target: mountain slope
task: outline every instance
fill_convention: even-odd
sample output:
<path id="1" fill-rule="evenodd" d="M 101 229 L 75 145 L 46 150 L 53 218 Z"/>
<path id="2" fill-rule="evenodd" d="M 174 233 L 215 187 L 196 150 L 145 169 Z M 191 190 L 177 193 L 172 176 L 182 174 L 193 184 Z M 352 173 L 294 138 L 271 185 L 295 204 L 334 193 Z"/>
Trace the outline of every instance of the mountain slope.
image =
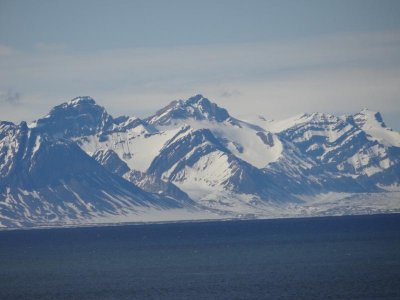
<path id="1" fill-rule="evenodd" d="M 126 179 L 147 192 L 154 193 L 166 197 L 171 198 L 186 205 L 194 205 L 194 204 L 187 194 L 182 191 L 172 183 L 168 181 L 164 181 L 153 175 L 130 169 L 126 163 L 112 150 L 108 149 L 109 150 L 98 150 L 93 156 L 97 161 L 109 171 Z"/>
<path id="2" fill-rule="evenodd" d="M 148 209 L 182 208 L 181 202 L 147 193 L 120 177 L 110 173 L 80 149 L 76 144 L 66 140 L 55 140 L 40 134 L 34 129 L 29 129 L 25 122 L 18 125 L 10 123 L 0 122 L 0 221 L 3 226 L 27 226 L 45 224 L 85 223 L 96 217 L 130 214 Z"/>
<path id="3" fill-rule="evenodd" d="M 353 187 L 355 192 L 366 191 L 379 191 L 376 178 L 380 176 L 388 177 L 386 172 L 400 163 L 399 149 L 396 145 L 396 133 L 386 128 L 379 113 L 370 113 L 369 117 L 376 115 L 382 121 L 371 120 L 363 112 L 354 116 L 338 117 L 328 114 L 317 113 L 304 115 L 284 121 L 269 123 L 266 127 L 275 131 L 282 140 L 292 143 L 301 155 L 309 160 L 310 165 L 304 169 L 297 170 L 298 173 L 305 173 L 309 175 L 318 174 L 319 178 L 328 181 L 324 177 L 324 173 L 333 178 L 348 178 L 348 184 L 340 184 L 339 189 L 351 191 Z M 281 161 L 281 166 L 270 166 L 270 168 L 278 167 L 283 168 L 287 163 Z M 382 142 L 389 134 L 392 142 Z M 390 181 L 392 182 L 398 181 L 398 175 Z M 374 126 L 369 126 L 370 122 L 374 122 Z M 364 129 L 368 127 L 369 131 Z"/>
<path id="4" fill-rule="evenodd" d="M 243 121 L 231 116 L 228 111 L 199 94 L 186 100 L 174 101 L 146 119 L 124 116 L 114 118 L 90 97 L 79 97 L 55 107 L 44 117 L 30 124 L 15 125 L 8 122 L 0 122 L 1 151 L 0 156 L 0 199 L 2 222 L 8 224 L 80 223 L 102 216 L 114 217 L 132 214 L 141 215 L 150 210 L 184 209 L 217 213 L 221 216 L 240 216 L 253 217 L 301 215 L 303 211 L 308 215 L 313 213 L 313 205 L 319 206 L 315 211 L 323 215 L 323 209 L 344 213 L 373 211 L 373 207 L 362 208 L 362 195 L 369 199 L 369 205 L 387 191 L 400 190 L 400 134 L 386 127 L 381 114 L 366 110 L 354 115 L 340 117 L 323 113 L 304 114 L 282 121 L 269 121 L 261 117 L 255 123 Z M 385 198 L 392 212 L 396 210 L 396 193 L 385 193 Z M 384 204 L 380 203 L 378 211 L 383 212 Z"/>
<path id="5" fill-rule="evenodd" d="M 98 121 L 85 127 L 97 130 L 91 131 L 75 131 L 72 135 L 69 131 L 64 137 L 76 142 L 87 153 L 96 157 L 104 166 L 108 164 L 115 168 L 115 173 L 133 182 L 149 192 L 157 191 L 163 195 L 174 197 L 178 196 L 183 197 L 187 194 L 196 200 L 204 200 L 204 195 L 209 201 L 200 201 L 201 205 L 217 202 L 214 198 L 237 198 L 248 203 L 257 200 L 294 200 L 284 190 L 275 184 L 256 167 L 263 167 L 280 156 L 281 144 L 277 137 L 261 128 L 238 120 L 230 116 L 227 111 L 200 95 L 188 99 L 173 102 L 155 115 L 144 120 L 137 119 L 126 126 L 121 117 L 115 119 L 110 116 L 91 99 L 79 98 L 58 106 L 67 112 L 63 115 L 57 108 L 57 117 L 53 116 L 55 108 L 45 118 L 63 124 L 65 119 L 71 120 L 71 111 L 88 112 L 93 111 L 95 115 L 86 119 Z M 226 161 L 220 165 L 219 172 L 201 172 L 217 161 L 221 163 L 222 159 Z M 39 120 L 32 126 L 46 133 L 46 121 Z M 116 158 L 125 164 L 116 164 Z M 193 188 L 192 182 L 197 182 L 198 186 Z M 198 171 L 192 172 L 193 167 Z M 56 124 L 56 128 L 63 125 Z M 93 106 L 90 110 L 87 106 Z M 180 191 L 174 184 L 179 186 Z"/>
<path id="6" fill-rule="evenodd" d="M 108 155 L 108 169 L 147 190 L 167 195 L 178 186 L 182 196 L 186 193 L 197 202 L 215 207 L 219 199 L 240 199 L 245 205 L 259 201 L 297 201 L 297 195 L 316 195 L 328 192 L 380 192 L 384 186 L 392 186 L 398 184 L 398 148 L 392 145 L 397 133 L 386 128 L 380 116 L 364 112 L 354 116 L 342 117 L 319 113 L 305 114 L 280 122 L 260 122 L 256 125 L 236 119 L 225 110 L 199 94 L 186 100 L 173 101 L 154 115 L 144 119 L 125 117 L 113 118 L 91 98 L 85 97 L 76 98 L 55 108 L 43 120 L 39 120 L 33 125 L 47 133 L 47 119 L 53 120 L 52 126 L 58 128 L 72 118 L 71 114 L 89 121 L 84 127 L 93 130 L 68 131 L 62 136 L 76 142 L 88 155 Z M 391 146 L 380 142 L 364 129 L 373 123 L 375 132 L 379 131 L 381 136 L 391 136 Z M 105 166 L 105 157 L 96 157 Z M 115 167 L 110 161 L 121 160 Z M 54 126 L 54 122 L 62 124 Z"/>
<path id="7" fill-rule="evenodd" d="M 283 202 L 298 201 L 284 187 L 277 183 L 261 169 L 280 157 L 282 149 L 282 143 L 275 135 L 257 126 L 239 120 L 229 115 L 227 111 L 212 103 L 201 95 L 197 95 L 186 100 L 175 101 L 146 120 L 160 132 L 175 132 L 174 136 L 166 142 L 148 168 L 148 172 L 166 180 L 172 181 L 194 199 L 203 204 L 218 209 L 238 212 L 255 213 L 262 211 L 264 206 L 273 201 Z"/>

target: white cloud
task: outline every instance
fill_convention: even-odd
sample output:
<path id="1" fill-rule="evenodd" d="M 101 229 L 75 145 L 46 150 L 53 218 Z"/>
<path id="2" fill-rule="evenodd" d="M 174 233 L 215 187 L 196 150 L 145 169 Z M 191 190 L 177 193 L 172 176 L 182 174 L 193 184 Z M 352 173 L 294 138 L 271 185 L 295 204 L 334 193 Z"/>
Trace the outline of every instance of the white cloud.
<path id="1" fill-rule="evenodd" d="M 21 99 L 21 93 L 12 89 L 10 89 L 2 93 L 0 90 L 0 102 L 2 102 L 10 104 L 19 104 L 19 103 Z"/>
<path id="2" fill-rule="evenodd" d="M 15 50 L 11 48 L 4 45 L 0 45 L 0 59 L 3 56 L 8 56 L 15 53 Z"/>
<path id="3" fill-rule="evenodd" d="M 0 91 L 17 85 L 24 93 L 26 99 L 36 99 L 38 117 L 45 106 L 50 107 L 78 95 L 91 95 L 113 113 L 145 114 L 154 111 L 174 99 L 187 97 L 200 92 L 236 113 L 262 113 L 274 119 L 308 111 L 352 112 L 367 106 L 371 109 L 400 112 L 399 90 L 400 74 L 400 32 L 378 33 L 352 34 L 268 43 L 177 47 L 173 48 L 141 48 L 81 53 L 68 52 L 61 47 L 41 45 L 32 53 L 19 53 L 5 59 L 0 56 Z M 1 109 L 0 118 L 17 119 L 17 112 Z"/>

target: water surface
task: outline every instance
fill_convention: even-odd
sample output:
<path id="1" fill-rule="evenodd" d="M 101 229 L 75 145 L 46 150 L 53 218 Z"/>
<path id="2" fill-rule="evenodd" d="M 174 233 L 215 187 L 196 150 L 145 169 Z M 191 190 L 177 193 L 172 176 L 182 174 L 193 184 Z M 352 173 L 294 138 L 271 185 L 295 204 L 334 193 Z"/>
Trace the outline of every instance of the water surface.
<path id="1" fill-rule="evenodd" d="M 0 232 L 0 299 L 400 299 L 400 215 L 375 215 L 367 216 L 333 217 L 320 218 L 163 224 L 104 227 L 6 231 Z"/>

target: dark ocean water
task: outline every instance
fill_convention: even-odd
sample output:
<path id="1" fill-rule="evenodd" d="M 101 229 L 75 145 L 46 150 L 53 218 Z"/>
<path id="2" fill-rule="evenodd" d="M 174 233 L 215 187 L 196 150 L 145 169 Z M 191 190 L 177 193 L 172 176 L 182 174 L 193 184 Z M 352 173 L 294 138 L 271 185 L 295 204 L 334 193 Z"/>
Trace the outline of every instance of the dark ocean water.
<path id="1" fill-rule="evenodd" d="M 400 215 L 375 215 L 370 216 L 332 217 L 323 218 L 164 224 L 87 228 L 28 230 L 0 232 L 0 299 L 320 299 L 400 299 Z"/>

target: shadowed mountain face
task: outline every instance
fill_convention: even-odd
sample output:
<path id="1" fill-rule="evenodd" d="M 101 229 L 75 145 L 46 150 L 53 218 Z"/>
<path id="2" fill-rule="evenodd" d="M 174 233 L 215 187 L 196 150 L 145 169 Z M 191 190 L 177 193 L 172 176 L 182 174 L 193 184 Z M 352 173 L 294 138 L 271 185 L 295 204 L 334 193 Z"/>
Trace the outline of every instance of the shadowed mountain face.
<path id="1" fill-rule="evenodd" d="M 157 208 L 162 209 L 182 207 L 182 203 L 175 200 L 146 192 L 119 176 L 113 174 L 101 166 L 97 161 L 86 154 L 79 146 L 72 142 L 64 139 L 53 139 L 48 136 L 39 134 L 35 128 L 29 129 L 25 122 L 18 125 L 1 122 L 0 127 L 0 135 L 1 139 L 0 148 L 0 221 L 5 226 L 28 226 L 37 225 L 75 223 L 80 221 L 84 223 L 93 218 L 104 215 L 117 216 L 147 208 Z"/>
<path id="2" fill-rule="evenodd" d="M 37 121 L 36 126 L 39 130 L 47 134 L 68 138 L 85 135 L 89 135 L 99 133 L 111 129 L 113 122 L 112 117 L 107 113 L 103 107 L 98 106 L 92 98 L 88 97 L 78 97 L 70 101 L 57 106 L 52 109 L 47 116 Z"/>
<path id="3" fill-rule="evenodd" d="M 130 169 L 124 161 L 112 150 L 108 149 L 109 150 L 98 150 L 93 156 L 99 163 L 109 171 L 125 178 L 147 192 L 156 194 L 174 199 L 178 202 L 186 203 L 187 205 L 194 204 L 187 194 L 182 191 L 172 183 L 169 181 L 162 181 L 160 178 L 149 173 L 145 173 Z"/>
<path id="4" fill-rule="evenodd" d="M 53 108 L 48 115 L 28 125 L 24 123 L 18 125 L 8 122 L 0 122 L 0 222 L 6 226 L 19 226 L 33 224 L 80 222 L 102 216 L 118 216 L 131 213 L 139 215 L 148 209 L 168 210 L 174 208 L 186 208 L 200 211 L 210 209 L 219 213 L 265 215 L 265 210 L 282 203 L 302 203 L 302 199 L 329 193 L 379 193 L 400 188 L 400 134 L 387 128 L 380 113 L 364 110 L 355 115 L 339 117 L 322 113 L 304 114 L 287 120 L 271 122 L 264 119 L 254 124 L 234 118 L 224 109 L 199 94 L 186 100 L 174 101 L 145 120 L 124 116 L 115 118 L 110 115 L 90 97 L 79 97 Z"/>
<path id="5" fill-rule="evenodd" d="M 329 190 L 333 188 L 331 184 L 326 185 L 320 181 L 331 182 L 326 177 L 336 178 L 339 185 L 333 190 L 342 191 L 378 191 L 377 178 L 389 173 L 393 166 L 399 165 L 400 161 L 398 140 L 399 134 L 386 128 L 379 113 L 371 113 L 366 116 L 365 111 L 355 115 L 341 118 L 332 115 L 315 113 L 310 115 L 304 115 L 296 120 L 291 126 L 280 131 L 278 135 L 282 140 L 292 143 L 300 157 L 309 160 L 310 166 L 303 168 L 298 168 L 297 173 L 314 175 L 322 186 Z M 283 159 L 270 166 L 284 169 L 288 164 Z M 386 182 L 397 182 L 398 175 Z M 386 135 L 390 137 L 390 141 L 384 141 Z"/>
<path id="6" fill-rule="evenodd" d="M 36 121 L 32 124 L 38 132 L 57 138 L 73 139 L 85 136 L 90 136 L 94 135 L 98 137 L 102 140 L 106 139 L 108 134 L 119 132 L 125 132 L 126 130 L 140 126 L 147 126 L 144 122 L 138 118 L 133 117 L 121 116 L 115 119 L 107 113 L 104 107 L 99 106 L 91 97 L 84 96 L 75 98 L 70 101 L 57 106 L 52 109 L 47 116 Z M 151 131 L 150 126 L 147 130 Z"/>
<path id="7" fill-rule="evenodd" d="M 173 101 L 169 105 L 158 111 L 155 115 L 151 117 L 146 120 L 149 124 L 156 125 L 168 125 L 172 124 L 176 120 L 183 120 L 191 118 L 197 120 L 204 120 L 220 122 L 226 121 L 230 117 L 226 109 L 220 107 L 214 103 L 200 95 L 196 95 L 184 101 L 182 100 Z"/>

